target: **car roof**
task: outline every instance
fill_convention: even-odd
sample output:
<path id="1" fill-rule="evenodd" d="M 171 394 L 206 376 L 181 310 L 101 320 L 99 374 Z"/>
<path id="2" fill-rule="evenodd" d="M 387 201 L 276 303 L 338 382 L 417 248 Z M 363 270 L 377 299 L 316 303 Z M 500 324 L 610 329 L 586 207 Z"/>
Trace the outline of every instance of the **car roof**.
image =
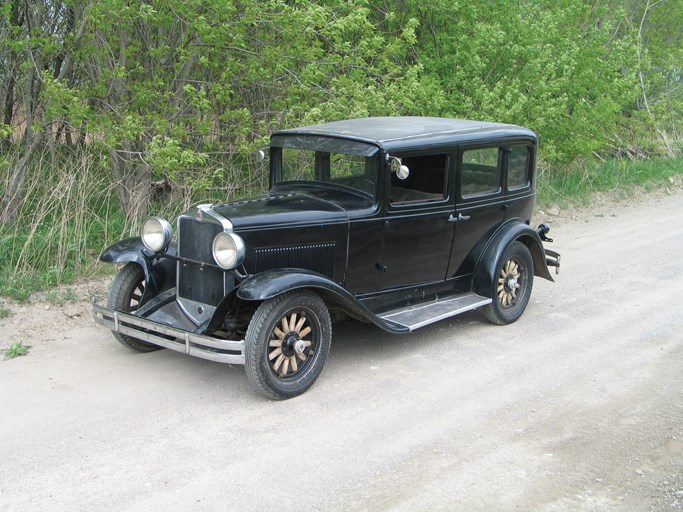
<path id="1" fill-rule="evenodd" d="M 278 131 L 275 135 L 315 135 L 347 138 L 380 145 L 386 149 L 425 145 L 435 145 L 457 141 L 492 141 L 510 137 L 520 137 L 530 139 L 535 143 L 538 139 L 533 131 L 516 125 L 470 120 L 433 117 L 403 116 L 405 117 L 374 117 L 344 120 Z"/>

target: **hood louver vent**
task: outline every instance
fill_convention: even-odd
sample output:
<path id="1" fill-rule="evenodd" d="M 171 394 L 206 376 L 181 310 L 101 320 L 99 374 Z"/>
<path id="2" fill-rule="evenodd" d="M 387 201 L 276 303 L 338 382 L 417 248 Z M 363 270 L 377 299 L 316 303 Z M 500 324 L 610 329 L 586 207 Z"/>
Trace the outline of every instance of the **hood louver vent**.
<path id="1" fill-rule="evenodd" d="M 258 273 L 266 270 L 284 268 L 294 268 L 310 270 L 327 276 L 333 279 L 334 271 L 335 243 L 334 242 L 319 244 L 269 248 L 259 248 L 255 249 L 255 264 L 254 273 Z"/>

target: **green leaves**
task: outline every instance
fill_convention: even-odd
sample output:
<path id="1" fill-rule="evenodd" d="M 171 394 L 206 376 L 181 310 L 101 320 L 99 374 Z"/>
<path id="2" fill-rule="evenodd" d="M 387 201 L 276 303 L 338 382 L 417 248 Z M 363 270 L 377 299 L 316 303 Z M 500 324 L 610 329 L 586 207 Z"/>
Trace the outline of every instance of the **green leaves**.
<path id="1" fill-rule="evenodd" d="M 276 129 L 352 117 L 398 115 L 437 115 L 508 122 L 532 127 L 541 137 L 540 158 L 545 167 L 567 169 L 566 162 L 584 162 L 594 154 L 634 158 L 659 154 L 680 155 L 680 121 L 682 117 L 683 3 L 675 0 L 536 0 L 532 1 L 396 0 L 261 0 L 252 3 L 229 0 L 185 0 L 181 2 L 112 0 L 84 1 L 9 0 L 0 2 L 0 189 L 5 202 L 21 200 L 18 230 L 0 228 L 0 292 L 26 297 L 29 283 L 47 285 L 72 276 L 108 242 L 128 232 L 148 208 L 182 209 L 194 201 L 219 200 L 258 192 L 267 186 L 267 167 L 255 161 L 254 153 L 268 144 L 268 135 Z M 601 166 L 576 178 L 583 183 L 624 183 L 634 172 Z M 150 196 L 154 180 L 162 183 L 158 198 Z M 563 170 L 552 179 L 571 179 L 572 173 Z"/>
<path id="2" fill-rule="evenodd" d="M 406 5 L 402 13 L 393 15 L 391 19 L 418 19 L 417 40 L 424 73 L 439 82 L 445 97 L 437 111 L 440 115 L 510 122 L 530 126 L 543 136 L 542 156 L 557 161 L 570 161 L 578 156 L 609 148 L 613 135 L 624 121 L 624 113 L 633 108 L 637 92 L 632 67 L 635 61 L 635 47 L 614 34 L 620 19 L 611 17 L 612 12 L 603 7 L 578 0 L 513 3 L 501 0 L 492 0 L 484 3 L 424 2 Z"/>
<path id="3" fill-rule="evenodd" d="M 34 131 L 47 133 L 47 127 L 60 122 L 109 155 L 133 155 L 112 163 L 122 198 L 152 175 L 198 192 L 210 187 L 236 185 L 216 182 L 222 175 L 235 182 L 260 183 L 246 163 L 274 129 L 351 117 L 386 115 L 438 115 L 509 122 L 529 126 L 542 135 L 541 158 L 561 163 L 595 152 L 615 152 L 637 132 L 650 129 L 662 118 L 674 128 L 682 110 L 680 79 L 682 9 L 674 2 L 588 2 L 584 0 L 541 0 L 533 2 L 428 0 L 424 1 L 314 0 L 242 2 L 205 0 L 127 2 L 122 0 L 51 2 L 18 0 L 0 6 L 0 85 L 16 78 L 13 90 L 2 89 L 0 98 L 11 97 L 17 114 L 30 104 Z M 641 116 L 643 95 L 649 96 L 651 114 Z M 6 139 L 11 128 L 0 126 L 0 138 Z"/>
<path id="4" fill-rule="evenodd" d="M 203 193 L 214 181 L 206 178 L 206 172 L 192 172 L 198 169 L 203 169 L 208 160 L 207 155 L 188 149 L 184 149 L 178 140 L 156 134 L 149 143 L 145 160 L 150 167 L 153 177 L 160 179 L 166 179 L 178 188 L 186 188 L 195 193 Z"/>
<path id="5" fill-rule="evenodd" d="M 31 347 L 30 345 L 25 345 L 20 341 L 12 342 L 7 349 L 0 350 L 3 355 L 5 360 L 14 359 L 14 358 L 28 355 L 28 353 Z"/>

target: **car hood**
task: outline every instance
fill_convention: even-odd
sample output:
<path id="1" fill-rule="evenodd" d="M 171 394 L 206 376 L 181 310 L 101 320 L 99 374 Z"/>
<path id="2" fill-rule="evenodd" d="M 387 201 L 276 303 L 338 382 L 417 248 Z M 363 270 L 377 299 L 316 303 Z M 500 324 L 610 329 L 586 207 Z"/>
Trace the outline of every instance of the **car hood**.
<path id="1" fill-rule="evenodd" d="M 263 228 L 284 227 L 314 224 L 327 224 L 348 223 L 348 216 L 345 208 L 335 202 L 303 192 L 271 193 L 266 194 L 248 199 L 227 203 L 211 205 L 211 210 L 231 222 L 235 231 L 249 230 Z"/>

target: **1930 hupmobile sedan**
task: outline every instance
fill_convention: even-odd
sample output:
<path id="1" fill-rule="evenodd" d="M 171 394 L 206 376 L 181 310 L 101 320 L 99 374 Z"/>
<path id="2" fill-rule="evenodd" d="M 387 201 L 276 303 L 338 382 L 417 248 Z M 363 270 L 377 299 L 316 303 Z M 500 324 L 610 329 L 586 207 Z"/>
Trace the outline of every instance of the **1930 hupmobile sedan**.
<path id="1" fill-rule="evenodd" d="M 478 308 L 494 325 L 516 322 L 528 304 L 534 276 L 552 280 L 548 266 L 559 268 L 560 255 L 543 247 L 549 226 L 529 227 L 535 199 L 535 165 L 537 138 L 533 131 L 513 125 L 439 118 L 391 117 L 347 120 L 276 132 L 269 141 L 270 189 L 266 195 L 225 203 L 199 205 L 178 217 L 174 236 L 170 222 L 153 216 L 143 224 L 140 237 L 123 240 L 105 249 L 101 261 L 126 263 L 114 279 L 106 307 L 93 303 L 94 320 L 109 327 L 124 346 L 143 353 L 163 347 L 214 361 L 245 365 L 249 381 L 258 392 L 275 400 L 296 396 L 308 389 L 320 375 L 331 345 L 331 318 L 351 318 L 367 322 L 392 333 L 407 333 L 431 323 Z"/>

